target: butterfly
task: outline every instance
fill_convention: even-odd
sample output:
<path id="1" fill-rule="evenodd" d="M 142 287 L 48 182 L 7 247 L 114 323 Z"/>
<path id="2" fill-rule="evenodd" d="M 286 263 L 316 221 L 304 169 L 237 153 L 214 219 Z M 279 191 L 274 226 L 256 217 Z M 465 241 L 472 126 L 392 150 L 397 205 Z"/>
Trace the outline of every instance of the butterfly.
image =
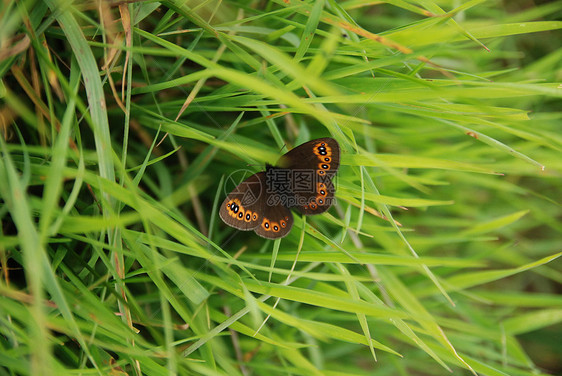
<path id="1" fill-rule="evenodd" d="M 259 236 L 270 239 L 282 238 L 289 233 L 294 222 L 291 210 L 292 208 L 305 215 L 321 214 L 330 208 L 334 200 L 335 189 L 332 179 L 339 167 L 340 161 L 340 148 L 336 140 L 332 138 L 319 138 L 305 143 L 294 148 L 281 157 L 274 167 L 266 163 L 266 170 L 253 175 L 238 185 L 226 198 L 221 205 L 219 212 L 221 219 L 228 225 L 240 230 L 247 231 L 254 230 Z"/>

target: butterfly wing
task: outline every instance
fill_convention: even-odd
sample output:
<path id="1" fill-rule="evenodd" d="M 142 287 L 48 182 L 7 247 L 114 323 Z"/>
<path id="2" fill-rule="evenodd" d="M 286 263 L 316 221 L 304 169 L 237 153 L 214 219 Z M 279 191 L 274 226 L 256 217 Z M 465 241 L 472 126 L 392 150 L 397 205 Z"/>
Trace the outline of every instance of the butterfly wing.
<path id="1" fill-rule="evenodd" d="M 265 190 L 265 174 L 261 172 L 251 176 L 236 187 L 226 198 L 221 205 L 219 212 L 221 219 L 228 225 L 237 229 L 245 231 L 253 230 L 260 224 L 262 219 L 261 206 L 261 198 Z"/>
<path id="2" fill-rule="evenodd" d="M 328 138 L 321 138 L 309 141 L 292 149 L 280 158 L 276 165 L 282 168 L 295 169 L 310 169 L 317 170 L 318 175 L 322 175 L 333 176 L 339 167 L 340 161 L 340 150 L 338 142 L 335 139 L 327 137 Z"/>
<path id="3" fill-rule="evenodd" d="M 303 214 L 308 215 L 314 215 L 323 213 L 329 209 L 335 201 L 335 188 L 333 183 L 330 178 L 326 177 L 315 182 L 316 187 L 309 192 L 303 192 L 295 193 L 295 200 L 298 204 L 293 207 Z"/>
<path id="4" fill-rule="evenodd" d="M 275 193 L 274 193 L 267 196 L 264 201 L 270 201 L 268 202 L 264 202 L 263 208 L 264 207 L 262 219 L 258 226 L 255 229 L 256 234 L 264 238 L 273 239 L 281 238 L 287 235 L 290 231 L 294 220 L 291 211 L 281 203 L 281 201 L 274 198 L 279 196 Z"/>
<path id="5" fill-rule="evenodd" d="M 289 233 L 293 223 L 293 218 L 289 209 L 283 205 L 278 194 L 267 189 L 265 172 L 261 172 L 253 175 L 238 185 L 226 198 L 220 207 L 219 214 L 222 220 L 228 225 L 237 229 L 245 231 L 254 230 L 259 235 L 265 238 L 272 239 L 281 238 L 285 236 Z"/>
<path id="6" fill-rule="evenodd" d="M 339 167 L 340 161 L 340 150 L 339 145 L 335 139 L 331 138 L 319 138 L 305 143 L 293 149 L 280 158 L 278 165 L 283 170 L 290 170 L 292 179 L 291 194 L 292 207 L 307 215 L 321 214 L 330 208 L 334 200 L 335 186 L 331 180 Z"/>

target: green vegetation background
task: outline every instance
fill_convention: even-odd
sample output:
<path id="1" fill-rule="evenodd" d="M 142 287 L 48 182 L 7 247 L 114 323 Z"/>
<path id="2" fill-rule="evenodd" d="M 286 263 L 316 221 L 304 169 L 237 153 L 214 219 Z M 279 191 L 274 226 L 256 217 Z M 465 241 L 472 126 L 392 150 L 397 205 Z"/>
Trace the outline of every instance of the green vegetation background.
<path id="1" fill-rule="evenodd" d="M 561 224 L 562 124 L 562 2 L 533 0 L 239 1 L 92 1 L 4 1 L 0 7 L 0 116 L 2 129 L 0 171 L 0 375 L 373 375 L 542 375 L 562 372 Z M 231 184 L 230 173 L 241 170 L 260 171 L 265 162 L 274 163 L 284 149 L 328 134 L 337 139 L 343 151 L 337 182 L 337 205 L 324 215 L 305 218 L 296 215 L 292 232 L 283 240 L 271 241 L 227 227 L 218 219 L 217 210 Z"/>

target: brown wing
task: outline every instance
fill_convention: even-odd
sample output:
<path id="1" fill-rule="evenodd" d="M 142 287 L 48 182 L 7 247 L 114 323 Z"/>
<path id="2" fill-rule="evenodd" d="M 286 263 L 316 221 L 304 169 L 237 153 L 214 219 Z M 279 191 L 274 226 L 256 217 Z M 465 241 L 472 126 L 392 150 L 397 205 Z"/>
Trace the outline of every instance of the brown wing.
<path id="1" fill-rule="evenodd" d="M 270 239 L 282 238 L 290 232 L 293 222 L 293 218 L 289 209 L 285 207 L 277 194 L 267 189 L 266 183 L 265 172 L 261 172 L 253 175 L 240 184 L 229 194 L 220 207 L 219 214 L 222 220 L 228 225 L 237 229 L 245 231 L 254 230 L 260 236 Z"/>
<path id="2" fill-rule="evenodd" d="M 253 230 L 260 224 L 262 219 L 261 198 L 266 191 L 265 186 L 265 173 L 261 172 L 253 175 L 238 185 L 226 198 L 221 205 L 219 212 L 221 219 L 228 225 L 237 229 L 245 231 Z"/>
<path id="3" fill-rule="evenodd" d="M 305 143 L 293 149 L 280 158 L 279 165 L 284 169 L 290 170 L 292 182 L 291 193 L 292 207 L 306 215 L 320 214 L 328 210 L 334 202 L 335 187 L 331 179 L 333 178 L 339 167 L 340 161 L 340 150 L 339 145 L 335 139 L 331 138 L 319 138 Z"/>
<path id="4" fill-rule="evenodd" d="M 340 161 L 340 150 L 339 145 L 335 139 L 327 137 L 313 140 L 307 142 L 294 148 L 281 157 L 277 163 L 277 167 L 293 169 L 311 169 L 321 171 L 325 171 L 319 175 L 333 175 L 339 167 Z"/>
<path id="5" fill-rule="evenodd" d="M 261 206 L 263 209 L 263 215 L 260 224 L 255 229 L 256 234 L 264 238 L 273 239 L 281 238 L 287 235 L 291 230 L 294 220 L 291 211 L 286 207 L 283 204 L 276 193 L 271 193 L 264 196 L 264 201 Z"/>
<path id="6" fill-rule="evenodd" d="M 293 207 L 303 214 L 308 215 L 314 215 L 323 213 L 329 209 L 335 201 L 335 188 L 330 178 L 325 178 L 314 182 L 315 186 L 310 192 L 295 192 L 294 194 L 296 205 Z"/>

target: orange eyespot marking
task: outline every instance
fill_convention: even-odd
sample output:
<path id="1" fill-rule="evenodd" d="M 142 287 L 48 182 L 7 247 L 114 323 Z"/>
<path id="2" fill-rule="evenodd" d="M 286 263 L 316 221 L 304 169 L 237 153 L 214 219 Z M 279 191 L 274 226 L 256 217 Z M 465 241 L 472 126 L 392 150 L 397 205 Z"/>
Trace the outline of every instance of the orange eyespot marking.
<path id="1" fill-rule="evenodd" d="M 326 197 L 328 194 L 327 188 L 325 184 L 323 183 L 318 183 L 317 186 L 317 191 L 319 195 L 319 197 Z"/>
<path id="2" fill-rule="evenodd" d="M 330 147 L 324 142 L 319 142 L 321 143 L 316 144 L 314 148 L 313 149 L 314 154 L 318 156 L 320 160 L 326 162 L 330 162 L 325 160 L 325 158 L 329 158 L 332 154 L 332 151 Z"/>
<path id="3" fill-rule="evenodd" d="M 246 222 L 250 222 L 252 219 L 252 212 L 248 210 L 245 215 L 244 220 Z"/>
<path id="4" fill-rule="evenodd" d="M 319 170 L 317 171 L 318 175 L 322 175 L 321 176 L 325 175 L 325 171 L 323 170 Z"/>
<path id="5" fill-rule="evenodd" d="M 324 199 L 320 196 L 319 195 L 316 199 L 316 200 L 319 206 L 320 204 L 320 206 L 324 205 Z"/>
<path id="6" fill-rule="evenodd" d="M 226 206 L 227 206 L 229 215 L 234 218 L 241 219 L 244 217 L 244 209 L 240 204 L 240 200 L 236 199 L 229 201 Z"/>
<path id="7" fill-rule="evenodd" d="M 311 202 L 313 203 L 310 203 L 309 207 L 311 208 L 309 209 L 316 210 L 317 206 L 315 202 Z"/>
<path id="8" fill-rule="evenodd" d="M 330 164 L 326 163 L 319 163 L 318 165 L 318 169 L 323 170 L 329 170 L 330 168 Z"/>
<path id="9" fill-rule="evenodd" d="M 279 232 L 280 228 L 278 223 L 274 222 L 272 222 L 271 225 L 273 232 Z"/>
<path id="10" fill-rule="evenodd" d="M 242 220 L 243 220 L 245 216 L 245 212 L 243 208 L 241 207 L 240 207 L 238 212 L 237 215 L 237 219 Z"/>
<path id="11" fill-rule="evenodd" d="M 280 226 L 283 228 L 285 228 L 287 224 L 285 220 L 280 220 Z"/>
<path id="12" fill-rule="evenodd" d="M 255 213 L 252 213 L 252 217 L 253 221 L 256 221 L 257 220 L 259 216 L 258 217 L 257 213 L 253 212 Z"/>
<path id="13" fill-rule="evenodd" d="M 270 231 L 271 229 L 270 221 L 266 218 L 264 218 L 262 222 L 262 229 L 263 227 L 266 231 Z"/>

